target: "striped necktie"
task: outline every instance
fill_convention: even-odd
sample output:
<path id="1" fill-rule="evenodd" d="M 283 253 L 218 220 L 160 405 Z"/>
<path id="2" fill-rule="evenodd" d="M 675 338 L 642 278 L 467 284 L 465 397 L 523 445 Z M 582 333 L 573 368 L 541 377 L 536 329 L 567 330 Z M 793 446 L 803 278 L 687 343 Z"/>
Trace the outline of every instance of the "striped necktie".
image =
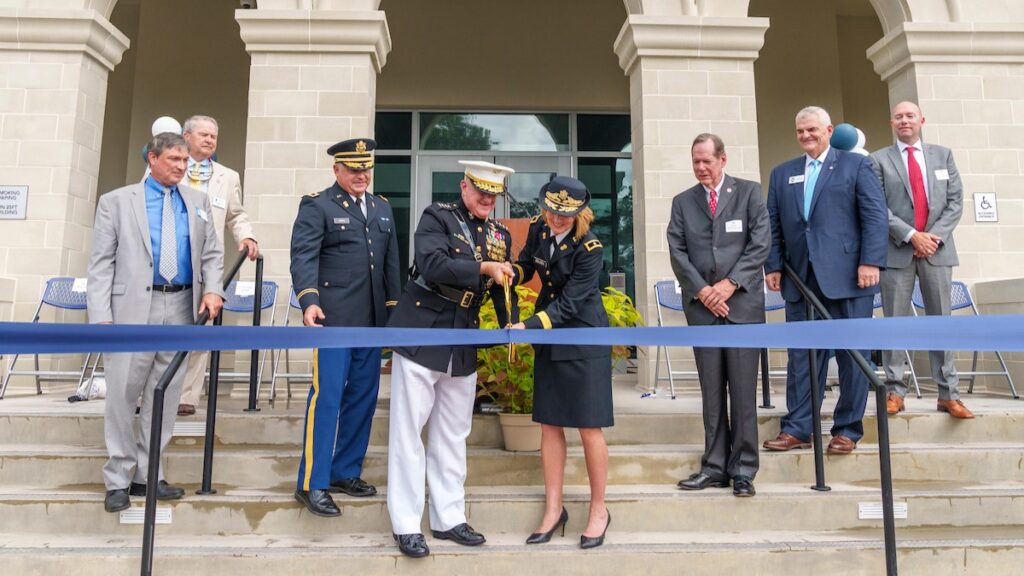
<path id="1" fill-rule="evenodd" d="M 178 273 L 177 251 L 176 220 L 171 197 L 172 191 L 168 189 L 163 189 L 164 194 L 162 212 L 159 269 L 160 275 L 170 284 Z"/>

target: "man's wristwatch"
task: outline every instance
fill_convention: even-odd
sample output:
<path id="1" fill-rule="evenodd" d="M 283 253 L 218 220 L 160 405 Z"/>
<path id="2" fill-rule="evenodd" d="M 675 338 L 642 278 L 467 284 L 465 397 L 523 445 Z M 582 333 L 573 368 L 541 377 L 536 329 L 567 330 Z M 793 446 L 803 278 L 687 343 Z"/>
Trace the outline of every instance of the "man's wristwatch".
<path id="1" fill-rule="evenodd" d="M 736 289 L 740 288 L 740 284 L 731 278 L 726 278 Z"/>

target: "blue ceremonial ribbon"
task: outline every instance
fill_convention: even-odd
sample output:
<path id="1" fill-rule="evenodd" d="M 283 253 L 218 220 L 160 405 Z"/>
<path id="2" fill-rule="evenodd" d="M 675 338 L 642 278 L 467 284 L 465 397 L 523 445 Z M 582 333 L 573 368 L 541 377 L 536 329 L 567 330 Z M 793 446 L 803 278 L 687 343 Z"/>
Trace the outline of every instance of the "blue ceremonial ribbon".
<path id="1" fill-rule="evenodd" d="M 316 328 L 294 327 L 104 325 L 91 324 L 0 323 L 0 354 L 105 353 L 180 350 L 225 350 L 432 346 L 443 345 L 495 345 L 513 343 L 592 345 L 682 346 L 750 348 L 773 348 L 1024 351 L 1024 315 L 994 315 L 990 316 L 943 316 L 857 319 L 761 324 L 741 324 L 706 326 L 615 328 L 586 328 L 539 330 L 420 329 L 402 328 Z"/>

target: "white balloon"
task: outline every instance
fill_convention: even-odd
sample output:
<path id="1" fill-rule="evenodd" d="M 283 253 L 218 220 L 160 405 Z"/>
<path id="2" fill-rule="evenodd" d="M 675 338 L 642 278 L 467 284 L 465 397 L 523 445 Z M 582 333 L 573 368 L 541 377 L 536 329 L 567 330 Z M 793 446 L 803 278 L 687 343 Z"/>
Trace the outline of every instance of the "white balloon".
<path id="1" fill-rule="evenodd" d="M 865 149 L 861 147 L 856 147 L 858 148 L 854 148 L 851 152 L 859 154 L 864 156 L 868 156 L 869 152 Z"/>
<path id="2" fill-rule="evenodd" d="M 176 134 L 181 135 L 182 131 L 182 127 L 180 123 L 172 117 L 167 116 L 163 116 L 156 119 L 153 123 L 151 129 L 152 135 L 155 136 L 162 133 L 169 132 Z"/>
<path id="3" fill-rule="evenodd" d="M 866 143 L 866 137 L 864 133 L 863 133 L 861 129 L 857 128 L 856 130 L 858 136 L 856 144 L 854 147 L 855 151 L 858 149 L 863 149 Z"/>

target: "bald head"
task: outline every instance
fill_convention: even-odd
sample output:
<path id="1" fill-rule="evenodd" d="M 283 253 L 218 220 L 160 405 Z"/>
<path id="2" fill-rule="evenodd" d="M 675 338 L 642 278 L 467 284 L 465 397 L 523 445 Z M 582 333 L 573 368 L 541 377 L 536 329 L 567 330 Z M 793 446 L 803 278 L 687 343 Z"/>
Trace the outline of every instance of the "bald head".
<path id="1" fill-rule="evenodd" d="M 920 133 L 925 120 L 920 108 L 916 103 L 909 101 L 904 101 L 897 104 L 893 107 L 890 122 L 894 133 L 898 140 L 908 145 L 912 145 L 917 144 L 920 139 Z"/>

